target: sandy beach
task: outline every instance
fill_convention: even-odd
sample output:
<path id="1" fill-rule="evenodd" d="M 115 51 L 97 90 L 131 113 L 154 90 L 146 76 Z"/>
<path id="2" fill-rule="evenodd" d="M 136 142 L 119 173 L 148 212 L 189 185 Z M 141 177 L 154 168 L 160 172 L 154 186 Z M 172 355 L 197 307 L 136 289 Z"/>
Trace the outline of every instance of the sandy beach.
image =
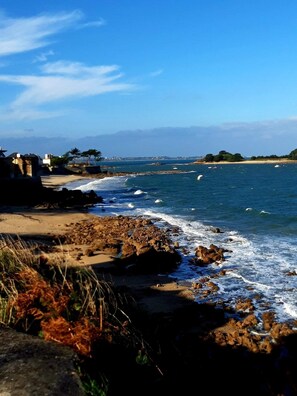
<path id="1" fill-rule="evenodd" d="M 95 255 L 89 256 L 84 253 L 90 247 L 85 243 L 81 244 L 62 244 L 56 248 L 55 256 L 60 255 L 66 257 L 68 266 L 90 266 L 103 273 L 111 279 L 116 286 L 127 286 L 134 289 L 134 291 L 139 296 L 140 304 L 150 309 L 152 312 L 173 310 L 180 306 L 183 302 L 180 297 L 192 300 L 194 296 L 188 286 L 178 284 L 174 279 L 167 276 L 155 274 L 146 275 L 128 276 L 122 275 L 112 276 L 108 273 L 114 268 L 114 260 L 113 256 L 102 251 L 97 251 Z M 62 236 L 69 231 L 74 224 L 91 219 L 96 219 L 99 217 L 88 213 L 87 209 L 67 209 L 69 210 L 18 207 L 3 207 L 0 212 L 0 232 L 4 237 L 11 236 L 18 236 L 26 240 L 37 239 L 44 240 L 49 239 L 53 236 Z M 75 175 L 51 175 L 49 176 L 42 176 L 42 184 L 46 187 L 54 188 L 55 189 L 65 185 L 70 182 L 83 179 L 83 177 Z M 159 293 L 153 298 L 141 292 L 147 289 L 158 289 Z M 169 302 L 170 293 L 166 292 L 172 292 L 172 301 Z M 166 297 L 163 301 L 162 295 L 166 293 Z"/>
<path id="2" fill-rule="evenodd" d="M 48 210 L 43 208 L 32 208 L 16 206 L 5 206 L 0 208 L 0 232 L 4 235 L 16 235 L 23 237 L 30 235 L 35 235 L 48 236 L 59 233 L 63 234 L 67 229 L 68 224 L 86 219 L 90 216 L 92 216 L 85 211 L 69 210 L 56 210 L 52 209 Z M 57 175 L 53 176 L 46 176 L 42 177 L 42 184 L 46 187 L 58 188 L 72 181 L 81 179 L 81 177 L 73 175 Z"/>

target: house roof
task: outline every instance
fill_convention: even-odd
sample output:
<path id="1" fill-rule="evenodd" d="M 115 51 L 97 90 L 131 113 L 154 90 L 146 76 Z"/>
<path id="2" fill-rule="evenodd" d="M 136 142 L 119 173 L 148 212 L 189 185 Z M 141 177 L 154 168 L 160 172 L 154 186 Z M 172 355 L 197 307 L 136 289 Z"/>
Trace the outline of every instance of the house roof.
<path id="1" fill-rule="evenodd" d="M 40 157 L 35 154 L 29 153 L 31 154 L 23 154 L 23 155 L 21 154 L 17 152 L 14 152 L 10 154 L 9 153 L 8 157 L 15 158 L 16 158 L 18 154 L 20 154 L 21 157 L 24 158 L 38 158 Z"/>

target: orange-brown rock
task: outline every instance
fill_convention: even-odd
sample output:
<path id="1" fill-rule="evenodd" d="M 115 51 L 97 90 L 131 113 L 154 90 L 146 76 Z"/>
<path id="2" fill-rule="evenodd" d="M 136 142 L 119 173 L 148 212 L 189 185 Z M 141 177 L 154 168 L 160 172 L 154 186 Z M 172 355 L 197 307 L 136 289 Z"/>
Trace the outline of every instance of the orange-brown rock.
<path id="1" fill-rule="evenodd" d="M 110 216 L 89 219 L 80 223 L 72 224 L 65 236 L 66 243 L 87 244 L 92 250 L 100 250 L 115 256 L 116 262 L 120 267 L 126 267 L 128 264 L 131 271 L 132 269 L 144 272 L 167 272 L 174 269 L 179 263 L 181 258 L 170 238 L 168 232 L 154 225 L 151 220 L 137 217 L 119 216 L 116 217 Z"/>
<path id="2" fill-rule="evenodd" d="M 200 245 L 196 248 L 195 253 L 195 257 L 194 262 L 198 265 L 205 265 L 213 263 L 220 263 L 225 260 L 224 254 L 227 250 L 223 248 L 221 248 L 213 244 L 211 244 L 208 248 L 204 246 Z"/>

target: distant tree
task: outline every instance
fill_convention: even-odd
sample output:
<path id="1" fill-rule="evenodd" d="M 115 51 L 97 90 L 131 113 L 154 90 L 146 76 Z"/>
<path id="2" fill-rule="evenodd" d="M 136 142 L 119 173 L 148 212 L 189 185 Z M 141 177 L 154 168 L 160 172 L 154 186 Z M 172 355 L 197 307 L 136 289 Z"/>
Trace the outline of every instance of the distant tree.
<path id="1" fill-rule="evenodd" d="M 88 159 L 88 163 L 90 163 L 91 159 L 94 159 L 96 161 L 101 161 L 102 159 L 101 152 L 95 149 L 89 149 L 89 150 L 81 152 L 80 156 Z"/>
<path id="2" fill-rule="evenodd" d="M 224 156 L 223 155 L 219 153 L 219 154 L 214 155 L 214 160 L 215 162 L 219 162 L 224 160 Z"/>
<path id="3" fill-rule="evenodd" d="M 266 156 L 260 155 L 262 156 L 251 156 L 250 160 L 272 160 L 284 158 L 289 158 L 286 155 L 278 156 L 274 154 Z"/>
<path id="4" fill-rule="evenodd" d="M 288 158 L 289 159 L 293 160 L 297 160 L 297 149 L 295 149 L 289 153 Z"/>
<path id="5" fill-rule="evenodd" d="M 64 154 L 63 153 L 63 157 L 67 158 L 68 160 L 68 164 L 71 160 L 72 161 L 80 157 L 81 155 L 81 153 L 79 149 L 75 147 L 68 151 Z"/>
<path id="6" fill-rule="evenodd" d="M 52 156 L 51 161 L 51 165 L 54 166 L 58 167 L 60 166 L 64 166 L 68 164 L 69 160 L 67 157 L 63 156 Z"/>
<path id="7" fill-rule="evenodd" d="M 214 155 L 210 153 L 206 155 L 203 159 L 204 162 L 213 162 L 214 160 Z"/>
<path id="8" fill-rule="evenodd" d="M 244 159 L 240 153 L 236 153 L 232 156 L 232 160 L 231 161 L 235 162 L 239 162 L 244 160 Z"/>
<path id="9" fill-rule="evenodd" d="M 239 162 L 244 160 L 244 159 L 240 153 L 237 153 L 233 154 L 224 150 L 222 150 L 217 154 L 215 155 L 211 154 L 207 154 L 203 159 L 204 162 L 219 162 L 223 161 L 232 162 Z"/>
<path id="10" fill-rule="evenodd" d="M 223 157 L 222 158 L 223 161 L 232 162 L 234 161 L 233 156 L 234 155 L 228 152 L 226 152 L 223 154 L 220 153 L 219 155 Z"/>
<path id="11" fill-rule="evenodd" d="M 82 154 L 81 153 L 79 149 L 75 147 L 76 148 L 71 149 L 69 152 L 72 156 L 77 157 L 78 157 Z"/>
<path id="12" fill-rule="evenodd" d="M 83 158 L 87 158 L 87 162 L 90 163 L 91 159 L 94 159 L 96 161 L 100 161 L 104 158 L 101 155 L 101 151 L 94 149 L 89 149 L 85 151 L 81 152 L 78 148 L 75 147 L 65 153 L 60 157 L 56 157 L 58 162 L 62 163 L 66 165 L 71 162 L 78 162 L 80 163 L 82 161 L 74 161 Z"/>
<path id="13" fill-rule="evenodd" d="M 219 155 L 223 156 L 226 155 L 230 154 L 230 153 L 224 150 L 220 150 L 222 151 L 219 151 Z"/>

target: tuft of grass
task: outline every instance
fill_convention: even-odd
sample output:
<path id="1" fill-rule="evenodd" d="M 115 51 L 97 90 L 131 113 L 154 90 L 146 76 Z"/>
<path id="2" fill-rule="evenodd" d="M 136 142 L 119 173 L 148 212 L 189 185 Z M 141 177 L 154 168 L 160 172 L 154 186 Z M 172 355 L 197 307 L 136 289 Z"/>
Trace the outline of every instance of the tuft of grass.
<path id="1" fill-rule="evenodd" d="M 90 361 L 93 357 L 93 350 L 98 359 L 98 345 L 104 343 L 122 345 L 126 348 L 134 350 L 136 362 L 141 365 L 153 363 L 150 357 L 149 348 L 141 334 L 133 325 L 129 317 L 125 312 L 126 298 L 116 291 L 112 283 L 98 278 L 95 272 L 91 268 L 67 266 L 67 259 L 61 255 L 50 256 L 52 261 L 46 258 L 41 249 L 36 244 L 28 243 L 18 238 L 17 239 L 0 237 L 0 323 L 9 327 L 71 347 L 83 359 Z M 98 378 L 88 378 L 86 374 L 89 395 L 103 395 L 109 379 L 103 380 L 102 373 L 98 373 Z"/>
<path id="2" fill-rule="evenodd" d="M 57 256 L 54 262 L 50 263 L 41 255 L 35 255 L 36 246 L 28 244 L 20 239 L 15 240 L 8 238 L 1 238 L 0 246 L 0 323 L 35 335 L 40 334 L 47 340 L 52 340 L 73 347 L 78 353 L 90 355 L 93 343 L 100 338 L 109 338 L 121 326 L 126 326 L 127 321 L 122 320 L 123 313 L 119 306 L 119 299 L 114 290 L 111 283 L 99 279 L 91 268 L 67 267 L 65 259 Z"/>
<path id="3" fill-rule="evenodd" d="M 109 382 L 106 376 L 101 374 L 97 380 L 93 379 L 88 375 L 87 375 L 83 377 L 83 381 L 82 382 L 84 390 L 85 391 L 87 395 L 94 396 L 107 396 L 108 394 L 109 386 Z"/>
<path id="4" fill-rule="evenodd" d="M 102 342 L 106 344 L 117 344 L 134 351 L 135 361 L 138 365 L 154 365 L 161 376 L 162 373 L 151 357 L 150 349 L 140 333 L 133 325 L 129 317 L 125 312 L 126 299 L 116 291 L 112 283 L 98 278 L 96 274 L 91 268 L 68 266 L 65 257 L 55 256 L 50 260 L 46 258 L 36 244 L 30 244 L 20 239 L 7 238 L 1 237 L 0 242 L 0 323 L 18 330 L 71 347 L 82 360 L 82 367 L 87 367 L 93 358 L 98 359 L 98 351 Z M 82 378 L 86 387 L 87 394 L 105 396 L 108 392 L 108 378 L 102 373 L 98 372 L 90 377 L 84 368 Z"/>

